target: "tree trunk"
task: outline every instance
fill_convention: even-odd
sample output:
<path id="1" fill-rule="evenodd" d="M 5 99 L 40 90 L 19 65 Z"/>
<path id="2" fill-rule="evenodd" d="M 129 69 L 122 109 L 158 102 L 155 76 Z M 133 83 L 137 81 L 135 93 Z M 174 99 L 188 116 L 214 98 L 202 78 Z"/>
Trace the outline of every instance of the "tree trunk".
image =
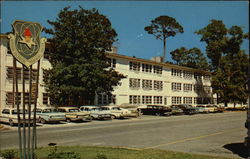
<path id="1" fill-rule="evenodd" d="M 167 61 L 166 60 L 165 57 L 166 59 L 166 37 L 164 35 L 163 39 L 164 45 L 164 49 L 163 62 Z"/>

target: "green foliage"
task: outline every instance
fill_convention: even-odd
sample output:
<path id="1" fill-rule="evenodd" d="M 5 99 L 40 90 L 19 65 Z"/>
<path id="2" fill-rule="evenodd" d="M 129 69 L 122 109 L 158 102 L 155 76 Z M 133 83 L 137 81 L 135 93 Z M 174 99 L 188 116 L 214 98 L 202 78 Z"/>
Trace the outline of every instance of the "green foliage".
<path id="1" fill-rule="evenodd" d="M 14 150 L 4 150 L 6 151 L 1 151 L 0 154 L 0 156 L 6 159 L 14 159 L 17 154 L 18 153 Z"/>
<path id="2" fill-rule="evenodd" d="M 160 16 L 151 21 L 151 25 L 145 27 L 144 30 L 147 31 L 148 34 L 152 34 L 158 39 L 162 40 L 164 44 L 164 49 L 163 47 L 164 53 L 163 60 L 165 60 L 166 52 L 166 38 L 173 36 L 171 37 L 173 37 L 178 33 L 182 33 L 184 32 L 183 28 L 174 18 L 167 16 Z"/>
<path id="3" fill-rule="evenodd" d="M 231 28 L 227 29 L 223 22 L 218 20 L 211 20 L 211 23 L 202 29 L 197 31 L 197 34 L 202 36 L 201 40 L 207 43 L 206 49 L 207 57 L 211 60 L 210 67 L 213 74 L 212 79 L 212 85 L 214 93 L 217 93 L 220 97 L 219 102 L 223 102 L 226 103 L 231 102 L 235 103 L 240 102 L 246 102 L 247 96 L 246 90 L 245 83 L 247 79 L 247 68 L 248 70 L 249 57 L 240 47 L 244 40 L 245 39 L 249 38 L 249 34 L 244 34 L 242 28 L 238 26 L 232 26 Z"/>
<path id="4" fill-rule="evenodd" d="M 201 49 L 195 48 L 194 48 L 187 50 L 186 48 L 182 47 L 179 49 L 177 49 L 169 53 L 172 55 L 172 59 L 175 60 L 177 65 L 179 65 L 194 68 L 196 69 L 207 70 L 209 69 L 208 63 L 206 59 L 200 50 Z"/>
<path id="5" fill-rule="evenodd" d="M 49 39 L 51 51 L 48 55 L 53 69 L 45 71 L 47 75 L 45 79 L 46 86 L 54 104 L 61 105 L 69 105 L 89 104 L 93 103 L 93 100 L 96 93 L 105 93 L 110 94 L 113 90 L 113 86 L 119 85 L 120 80 L 125 77 L 109 67 L 106 56 L 106 51 L 110 51 L 113 43 L 117 35 L 110 22 L 105 16 L 100 14 L 97 9 L 86 10 L 81 7 L 77 10 L 69 10 L 70 6 L 60 11 L 55 21 L 47 21 L 54 28 L 50 29 L 45 29 L 45 32 L 51 34 L 53 38 Z"/>
<path id="6" fill-rule="evenodd" d="M 104 154 L 96 154 L 98 155 L 94 158 L 97 159 L 108 159 L 108 157 Z"/>

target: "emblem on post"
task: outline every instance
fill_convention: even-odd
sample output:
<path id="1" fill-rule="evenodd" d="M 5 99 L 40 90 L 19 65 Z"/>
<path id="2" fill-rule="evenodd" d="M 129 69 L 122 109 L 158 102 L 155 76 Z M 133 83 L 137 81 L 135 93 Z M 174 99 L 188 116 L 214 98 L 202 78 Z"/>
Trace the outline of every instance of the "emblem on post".
<path id="1" fill-rule="evenodd" d="M 14 34 L 9 34 L 10 44 L 10 49 L 13 55 L 19 62 L 23 64 L 27 67 L 35 63 L 42 57 L 45 50 L 45 46 L 46 38 L 41 38 L 40 35 L 42 30 L 42 26 L 38 23 L 28 22 L 24 21 L 16 20 L 12 25 L 14 32 Z"/>

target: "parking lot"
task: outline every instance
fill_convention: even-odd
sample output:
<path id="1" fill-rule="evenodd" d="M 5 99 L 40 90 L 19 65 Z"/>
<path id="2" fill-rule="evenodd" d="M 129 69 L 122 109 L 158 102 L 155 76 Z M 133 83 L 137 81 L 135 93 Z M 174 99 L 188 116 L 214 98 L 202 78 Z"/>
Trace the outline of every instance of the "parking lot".
<path id="1" fill-rule="evenodd" d="M 244 138 L 246 135 L 246 129 L 244 128 L 244 124 L 246 117 L 246 112 L 226 112 L 224 113 L 198 114 L 194 115 L 171 116 L 167 117 L 159 116 L 148 116 L 144 115 L 138 118 L 118 119 L 112 120 L 96 121 L 77 123 L 69 123 L 65 122 L 60 124 L 45 124 L 42 126 L 38 126 L 38 146 L 45 146 L 52 141 L 60 145 L 89 145 L 125 147 L 137 149 L 160 149 L 196 153 L 234 157 L 244 157 L 244 151 L 241 147 Z M 1 148 L 12 148 L 17 146 L 17 127 L 14 127 L 9 130 L 1 132 Z M 236 149 L 240 148 L 243 150 L 241 152 Z"/>

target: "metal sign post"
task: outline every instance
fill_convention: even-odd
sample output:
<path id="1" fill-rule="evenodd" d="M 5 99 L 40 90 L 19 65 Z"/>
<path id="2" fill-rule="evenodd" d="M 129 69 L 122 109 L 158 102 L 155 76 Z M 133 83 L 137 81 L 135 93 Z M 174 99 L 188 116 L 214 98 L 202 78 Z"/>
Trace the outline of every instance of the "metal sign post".
<path id="1" fill-rule="evenodd" d="M 14 58 L 13 63 L 14 70 L 13 89 L 13 99 L 15 104 L 17 108 L 18 124 L 19 146 L 19 153 L 20 159 L 34 159 L 34 150 L 37 146 L 36 129 L 36 109 L 38 94 L 39 73 L 40 65 L 40 60 L 45 50 L 45 45 L 46 39 L 39 36 L 42 30 L 42 26 L 38 23 L 29 22 L 17 20 L 12 24 L 13 30 L 13 34 L 9 34 L 9 41 L 10 49 Z M 19 61 L 22 65 L 22 94 L 23 98 L 22 103 L 23 107 L 20 111 L 19 103 L 18 82 L 17 67 L 16 61 Z M 34 99 L 32 99 L 32 65 L 36 63 L 38 62 L 37 66 L 37 70 L 36 83 L 35 82 L 36 89 Z M 29 91 L 25 93 L 25 79 L 28 79 L 25 75 L 25 70 L 29 70 Z M 32 100 L 34 100 L 33 117 L 31 112 Z M 26 109 L 28 112 L 28 116 L 26 116 Z M 26 124 L 28 124 L 28 129 L 26 129 Z M 31 125 L 32 124 L 33 129 L 31 132 Z M 22 110 L 22 116 L 20 114 Z M 22 123 L 23 127 L 20 127 Z"/>

